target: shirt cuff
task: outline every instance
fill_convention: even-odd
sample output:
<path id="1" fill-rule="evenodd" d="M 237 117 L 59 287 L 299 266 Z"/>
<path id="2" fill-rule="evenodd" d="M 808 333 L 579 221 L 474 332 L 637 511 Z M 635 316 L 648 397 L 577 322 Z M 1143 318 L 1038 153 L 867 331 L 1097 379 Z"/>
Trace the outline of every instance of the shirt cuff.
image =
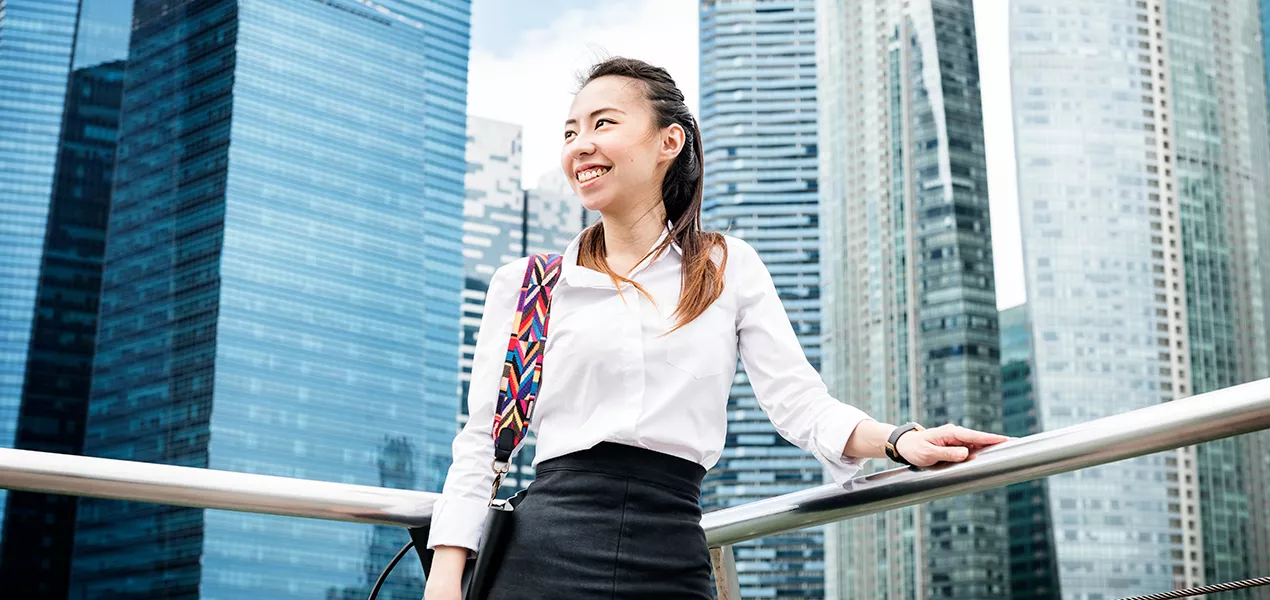
<path id="1" fill-rule="evenodd" d="M 843 452 L 850 437 L 860 423 L 866 420 L 873 420 L 862 411 L 846 404 L 839 404 L 837 408 L 818 424 L 817 439 L 822 457 L 821 461 L 836 485 L 842 486 L 860 472 L 868 459 L 864 458 L 843 456 Z"/>
<path id="2" fill-rule="evenodd" d="M 479 549 L 489 509 L 488 501 L 444 496 L 435 503 L 431 520 L 427 549 L 431 550 L 439 545 L 463 547 L 475 552 Z"/>

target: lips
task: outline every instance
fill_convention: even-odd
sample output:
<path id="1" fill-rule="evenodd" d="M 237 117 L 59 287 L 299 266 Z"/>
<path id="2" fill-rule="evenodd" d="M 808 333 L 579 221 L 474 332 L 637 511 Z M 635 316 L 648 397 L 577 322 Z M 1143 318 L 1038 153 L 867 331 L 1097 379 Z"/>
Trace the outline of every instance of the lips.
<path id="1" fill-rule="evenodd" d="M 592 183 L 601 178 L 611 170 L 611 167 L 600 165 L 583 165 L 575 171 L 575 178 L 579 185 L 584 187 Z"/>

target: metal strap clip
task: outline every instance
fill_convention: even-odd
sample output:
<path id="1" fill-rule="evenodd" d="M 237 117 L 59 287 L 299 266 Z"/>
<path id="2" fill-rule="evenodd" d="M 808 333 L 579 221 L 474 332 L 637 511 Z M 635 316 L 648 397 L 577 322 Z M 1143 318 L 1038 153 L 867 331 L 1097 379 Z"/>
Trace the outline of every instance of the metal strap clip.
<path id="1" fill-rule="evenodd" d="M 501 462 L 496 459 L 492 463 L 492 468 L 494 472 L 495 476 L 493 483 L 492 490 L 489 502 L 489 506 L 493 505 L 504 477 L 509 471 L 509 462 Z"/>

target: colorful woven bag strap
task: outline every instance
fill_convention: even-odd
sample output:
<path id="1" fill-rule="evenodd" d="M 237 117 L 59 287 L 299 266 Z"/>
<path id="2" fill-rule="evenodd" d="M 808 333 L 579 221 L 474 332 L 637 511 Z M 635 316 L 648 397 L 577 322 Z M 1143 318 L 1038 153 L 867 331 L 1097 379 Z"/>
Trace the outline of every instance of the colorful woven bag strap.
<path id="1" fill-rule="evenodd" d="M 514 320 L 514 328 L 509 340 L 497 408 L 492 432 L 495 443 L 494 469 L 497 474 L 494 495 L 501 480 L 501 475 L 506 473 L 512 453 L 527 434 L 541 381 L 541 368 L 547 340 L 552 290 L 560 275 L 563 261 L 561 254 L 540 254 L 531 256 L 525 273 Z"/>

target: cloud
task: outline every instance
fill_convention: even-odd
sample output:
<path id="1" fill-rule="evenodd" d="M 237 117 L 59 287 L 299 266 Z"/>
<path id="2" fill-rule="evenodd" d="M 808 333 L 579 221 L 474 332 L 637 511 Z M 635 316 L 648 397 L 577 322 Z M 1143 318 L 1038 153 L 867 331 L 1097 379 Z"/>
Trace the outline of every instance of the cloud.
<path id="1" fill-rule="evenodd" d="M 519 124 L 524 127 L 524 155 L 523 180 L 528 187 L 558 168 L 563 126 L 577 83 L 577 75 L 598 60 L 608 56 L 629 56 L 666 68 L 684 93 L 695 115 L 698 105 L 698 20 L 696 3 L 679 0 L 640 0 L 598 3 L 592 8 L 566 10 L 544 27 L 523 29 L 511 52 L 496 53 L 473 47 L 469 63 L 468 114 Z"/>

